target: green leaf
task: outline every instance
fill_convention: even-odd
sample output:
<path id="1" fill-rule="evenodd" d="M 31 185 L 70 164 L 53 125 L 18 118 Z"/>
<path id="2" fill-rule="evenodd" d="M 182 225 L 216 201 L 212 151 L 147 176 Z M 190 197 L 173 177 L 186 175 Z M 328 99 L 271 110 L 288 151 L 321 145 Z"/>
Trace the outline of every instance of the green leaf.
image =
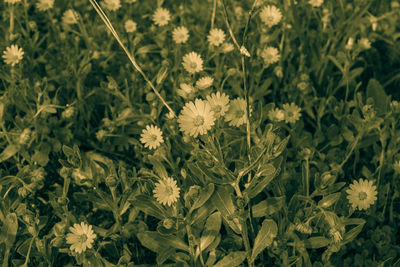
<path id="1" fill-rule="evenodd" d="M 318 206 L 322 207 L 323 208 L 327 208 L 329 207 L 338 201 L 340 197 L 341 193 L 342 192 L 338 192 L 326 196 L 318 202 Z"/>
<path id="2" fill-rule="evenodd" d="M 278 228 L 276 222 L 271 219 L 265 219 L 262 224 L 261 228 L 258 233 L 255 239 L 251 257 L 252 261 L 254 261 L 258 255 L 260 253 L 267 247 L 271 245 L 273 241 L 273 239 L 277 236 Z"/>
<path id="3" fill-rule="evenodd" d="M 308 239 L 304 241 L 305 247 L 307 248 L 311 248 L 315 249 L 325 247 L 329 245 L 331 241 L 328 239 L 322 236 L 314 236 L 316 237 L 311 237 Z"/>
<path id="4" fill-rule="evenodd" d="M 148 158 L 150 162 L 153 166 L 154 169 L 160 178 L 165 179 L 169 178 L 168 177 L 168 174 L 164 166 L 161 161 L 158 157 L 149 155 Z"/>
<path id="5" fill-rule="evenodd" d="M 234 267 L 238 266 L 245 260 L 246 256 L 246 252 L 242 251 L 235 251 L 237 252 L 232 252 L 227 255 L 222 259 L 215 264 L 214 267 Z"/>
<path id="6" fill-rule="evenodd" d="M 202 225 L 205 223 L 204 222 L 209 215 L 216 210 L 216 208 L 214 204 L 210 200 L 203 203 L 205 204 L 201 206 L 196 210 L 194 211 L 190 219 L 187 220 L 190 222 L 190 225 L 196 224 L 200 224 Z"/>
<path id="7" fill-rule="evenodd" d="M 259 177 L 255 176 L 248 187 L 244 190 L 244 194 L 247 194 L 248 198 L 251 199 L 258 195 L 267 185 L 271 182 L 278 172 L 278 171 L 274 166 L 274 165 L 269 163 L 265 165 L 261 171 L 261 174 L 259 171 Z"/>
<path id="8" fill-rule="evenodd" d="M 134 207 L 151 216 L 161 220 L 167 217 L 168 217 L 164 208 L 152 198 L 150 196 L 144 195 L 138 195 L 133 201 L 133 205 Z"/>
<path id="9" fill-rule="evenodd" d="M 156 259 L 157 265 L 162 265 L 171 255 L 175 254 L 175 249 L 172 247 L 165 247 L 158 253 Z"/>
<path id="10" fill-rule="evenodd" d="M 15 240 L 18 228 L 18 222 L 17 215 L 14 213 L 8 213 L 6 217 L 1 229 L 0 238 L 0 242 L 5 242 L 6 246 L 6 247 L 11 248 Z"/>
<path id="11" fill-rule="evenodd" d="M 258 217 L 268 216 L 273 214 L 279 211 L 284 206 L 285 202 L 285 196 L 280 196 L 282 197 L 275 197 L 269 198 L 258 203 L 252 207 L 252 213 L 253 217 L 257 218 Z"/>
<path id="12" fill-rule="evenodd" d="M 51 146 L 47 143 L 42 143 L 42 144 L 39 149 L 35 151 L 34 155 L 33 155 L 31 160 L 38 163 L 38 164 L 42 166 L 46 166 L 49 161 L 49 155 L 51 151 Z"/>
<path id="13" fill-rule="evenodd" d="M 345 244 L 350 242 L 353 241 L 362 230 L 364 225 L 366 222 L 366 221 L 360 218 L 350 218 L 352 219 L 347 219 L 344 223 L 346 224 L 344 225 L 356 224 L 357 226 L 346 232 L 343 237 L 341 244 Z"/>
<path id="14" fill-rule="evenodd" d="M 7 160 L 13 156 L 18 152 L 18 147 L 14 145 L 10 144 L 4 149 L 0 155 L 0 163 Z"/>
<path id="15" fill-rule="evenodd" d="M 188 252 L 189 252 L 189 250 L 188 246 L 184 241 L 177 237 L 172 235 L 161 235 L 160 233 L 153 231 L 146 231 L 137 234 L 137 237 L 142 245 L 147 248 L 153 251 L 154 252 L 162 252 L 163 249 L 168 246 L 171 247 Z"/>
<path id="16" fill-rule="evenodd" d="M 280 143 L 275 146 L 274 145 L 273 152 L 273 157 L 276 158 L 283 152 L 287 145 L 289 141 L 290 137 L 291 136 L 288 136 L 284 139 L 280 142 Z"/>
<path id="17" fill-rule="evenodd" d="M 377 80 L 372 78 L 368 82 L 366 94 L 367 98 L 372 98 L 374 101 L 375 107 L 378 112 L 382 114 L 383 113 L 387 111 L 387 96 L 385 91 L 382 85 Z"/>
<path id="18" fill-rule="evenodd" d="M 199 196 L 194 202 L 189 212 L 190 213 L 194 210 L 200 207 L 210 198 L 214 191 L 214 184 L 210 183 L 200 192 Z"/>
<path id="19" fill-rule="evenodd" d="M 240 234 L 241 230 L 241 228 L 240 223 L 238 219 L 235 215 L 236 210 L 234 204 L 233 205 L 232 195 L 233 197 L 232 188 L 229 186 L 217 186 L 216 190 L 215 190 L 213 195 L 211 198 L 211 200 L 214 206 L 220 211 L 222 216 L 224 220 L 232 229 L 234 231 L 238 234 Z"/>
<path id="20" fill-rule="evenodd" d="M 202 251 L 203 251 L 213 242 L 215 238 L 218 234 L 220 230 L 222 221 L 221 214 L 220 212 L 216 212 L 209 216 L 204 227 L 201 238 L 200 237 L 200 242 L 196 252 L 196 257 L 198 257 Z"/>

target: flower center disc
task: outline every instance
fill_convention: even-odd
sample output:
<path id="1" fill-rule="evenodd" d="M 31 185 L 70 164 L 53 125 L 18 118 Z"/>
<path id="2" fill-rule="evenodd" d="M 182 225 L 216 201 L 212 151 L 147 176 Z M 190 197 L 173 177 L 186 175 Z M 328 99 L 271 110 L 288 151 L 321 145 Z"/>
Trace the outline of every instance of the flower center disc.
<path id="1" fill-rule="evenodd" d="M 203 125 L 204 124 L 204 120 L 203 116 L 198 115 L 198 117 L 197 115 L 194 119 L 194 123 L 193 121 L 194 126 L 198 127 L 199 126 Z"/>
<path id="2" fill-rule="evenodd" d="M 240 118 L 244 116 L 243 115 L 246 113 L 242 110 L 239 110 L 235 112 L 235 114 L 236 118 Z"/>
<path id="3" fill-rule="evenodd" d="M 81 234 L 83 235 L 80 235 L 79 241 L 82 243 L 84 243 L 87 239 L 87 235 L 85 234 Z"/>
<path id="4" fill-rule="evenodd" d="M 359 195 L 359 199 L 361 200 L 365 200 L 367 197 L 367 193 L 365 192 L 360 192 Z"/>
<path id="5" fill-rule="evenodd" d="M 197 68 L 197 64 L 193 62 L 191 64 L 190 62 L 190 66 L 192 69 L 196 69 Z"/>
<path id="6" fill-rule="evenodd" d="M 157 140 L 157 136 L 153 134 L 153 135 L 150 136 L 150 141 L 152 141 L 153 142 Z"/>

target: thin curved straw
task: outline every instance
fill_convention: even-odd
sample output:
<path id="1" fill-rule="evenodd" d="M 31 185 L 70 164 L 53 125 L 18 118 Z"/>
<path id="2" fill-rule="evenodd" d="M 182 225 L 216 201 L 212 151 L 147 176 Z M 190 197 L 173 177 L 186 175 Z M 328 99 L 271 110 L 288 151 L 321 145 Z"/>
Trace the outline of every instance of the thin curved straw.
<path id="1" fill-rule="evenodd" d="M 158 98 L 159 98 L 173 116 L 176 117 L 175 113 L 162 97 L 157 90 L 153 84 L 148 78 L 137 63 L 134 58 L 129 52 L 125 46 L 122 42 L 107 16 L 99 5 L 96 0 L 89 0 L 92 5 L 104 23 L 117 41 L 128 57 L 130 61 L 136 70 L 141 74 L 144 79 L 149 85 Z"/>

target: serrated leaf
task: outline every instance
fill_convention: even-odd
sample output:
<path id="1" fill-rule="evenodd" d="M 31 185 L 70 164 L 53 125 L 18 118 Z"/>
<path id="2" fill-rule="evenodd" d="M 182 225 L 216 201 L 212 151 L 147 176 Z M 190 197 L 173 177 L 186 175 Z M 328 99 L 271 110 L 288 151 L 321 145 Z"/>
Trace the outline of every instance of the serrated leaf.
<path id="1" fill-rule="evenodd" d="M 222 259 L 215 264 L 214 267 L 235 267 L 239 265 L 245 260 L 246 256 L 246 252 L 242 251 L 235 251 L 237 252 L 232 252 L 227 255 Z"/>
<path id="2" fill-rule="evenodd" d="M 218 234 L 220 230 L 222 221 L 221 214 L 220 212 L 216 212 L 209 216 L 205 224 L 196 253 L 196 257 L 210 245 Z"/>
<path id="3" fill-rule="evenodd" d="M 340 197 L 341 193 L 342 192 L 338 192 L 326 196 L 318 202 L 318 206 L 322 207 L 323 208 L 327 208 L 329 207 L 338 201 Z"/>
<path id="4" fill-rule="evenodd" d="M 0 155 L 0 163 L 7 160 L 13 156 L 18 152 L 18 147 L 14 145 L 10 144 L 4 149 Z"/>
<path id="5" fill-rule="evenodd" d="M 214 191 L 214 187 L 215 188 L 213 183 L 210 183 L 201 191 L 198 197 L 194 202 L 189 212 L 190 213 L 201 206 L 210 198 Z"/>
<path id="6" fill-rule="evenodd" d="M 161 235 L 160 233 L 153 231 L 146 231 L 137 234 L 137 237 L 142 245 L 151 250 L 154 252 L 160 252 L 167 246 L 176 248 L 184 251 L 189 252 L 189 250 L 188 246 L 184 241 L 177 237 L 173 235 Z"/>
<path id="7" fill-rule="evenodd" d="M 331 241 L 328 239 L 322 236 L 314 236 L 316 237 L 311 237 L 303 242 L 306 248 L 311 248 L 315 249 L 325 247 L 329 245 Z"/>
<path id="8" fill-rule="evenodd" d="M 220 211 L 223 218 L 226 223 L 238 234 L 240 234 L 241 230 L 240 222 L 239 221 L 237 217 L 236 219 L 235 212 L 236 211 L 232 198 L 233 194 L 232 193 L 232 188 L 229 186 L 217 186 L 215 191 L 211 198 L 210 198 L 215 207 Z"/>
<path id="9" fill-rule="evenodd" d="M 274 220 L 270 219 L 265 219 L 263 222 L 261 227 L 255 239 L 251 257 L 252 261 L 254 261 L 258 255 L 260 253 L 266 248 L 271 245 L 274 239 L 277 235 L 278 229 L 277 225 Z"/>
<path id="10" fill-rule="evenodd" d="M 283 196 L 279 197 L 275 197 L 269 198 L 258 203 L 252 207 L 252 213 L 253 217 L 257 218 L 258 217 L 268 216 L 273 214 L 277 212 L 284 206 L 285 202 L 285 198 L 286 197 Z"/>

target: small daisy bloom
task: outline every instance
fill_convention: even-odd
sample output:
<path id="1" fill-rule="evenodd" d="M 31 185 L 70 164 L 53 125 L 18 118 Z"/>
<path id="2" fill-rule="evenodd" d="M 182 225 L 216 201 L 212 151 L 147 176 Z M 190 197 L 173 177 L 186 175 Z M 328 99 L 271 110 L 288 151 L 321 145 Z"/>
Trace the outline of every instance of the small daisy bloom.
<path id="1" fill-rule="evenodd" d="M 270 65 L 275 63 L 279 61 L 280 57 L 280 55 L 278 49 L 274 47 L 265 47 L 261 53 L 261 57 L 263 58 L 264 62 L 267 67 Z"/>
<path id="2" fill-rule="evenodd" d="M 206 101 L 199 99 L 195 99 L 195 102 L 186 103 L 178 118 L 178 121 L 181 131 L 185 134 L 192 136 L 196 138 L 199 134 L 202 135 L 207 133 L 207 131 L 211 129 L 215 122 L 214 113 L 212 112 L 210 104 Z"/>
<path id="3" fill-rule="evenodd" d="M 283 109 L 285 122 L 288 123 L 294 123 L 300 118 L 301 114 L 300 111 L 302 110 L 294 103 L 289 104 L 283 104 Z"/>
<path id="4" fill-rule="evenodd" d="M 369 38 L 360 38 L 362 39 L 358 40 L 358 45 L 361 49 L 366 50 L 370 49 L 371 48 L 371 44 L 369 40 L 367 39 Z"/>
<path id="5" fill-rule="evenodd" d="M 181 82 L 180 87 L 177 91 L 177 94 L 183 98 L 185 99 L 190 98 L 192 97 L 195 90 L 194 87 L 186 83 L 182 83 Z"/>
<path id="6" fill-rule="evenodd" d="M 137 23 L 130 19 L 129 19 L 125 21 L 124 27 L 127 33 L 132 33 L 136 31 L 137 27 Z"/>
<path id="7" fill-rule="evenodd" d="M 238 127 L 246 123 L 247 122 L 246 113 L 246 102 L 244 98 L 237 98 L 233 100 L 232 100 L 230 104 L 230 106 L 225 116 L 225 121 L 229 122 L 229 125 Z M 251 114 L 251 110 L 250 108 L 250 112 Z"/>
<path id="8" fill-rule="evenodd" d="M 153 191 L 154 196 L 160 204 L 170 206 L 177 201 L 179 197 L 179 193 L 180 189 L 177 185 L 175 180 L 171 178 L 167 177 L 169 178 L 161 180 L 158 183 L 157 182 Z"/>
<path id="9" fill-rule="evenodd" d="M 23 49 L 18 47 L 18 45 L 11 45 L 9 48 L 8 46 L 4 52 L 3 50 L 3 58 L 5 63 L 12 66 L 13 67 L 23 59 L 24 52 Z"/>
<path id="10" fill-rule="evenodd" d="M 351 50 L 353 48 L 354 42 L 354 38 L 350 37 L 347 42 L 347 43 L 345 47 L 346 50 Z"/>
<path id="11" fill-rule="evenodd" d="M 154 24 L 158 26 L 164 26 L 168 24 L 171 18 L 170 13 L 167 9 L 160 7 L 158 7 L 152 17 Z"/>
<path id="12" fill-rule="evenodd" d="M 40 11 L 46 11 L 52 8 L 53 8 L 54 4 L 54 0 L 40 0 L 40 1 L 36 3 L 36 8 Z"/>
<path id="13" fill-rule="evenodd" d="M 222 44 L 224 42 L 225 38 L 225 32 L 220 29 L 215 28 L 215 29 L 210 30 L 209 34 L 207 37 L 207 39 L 210 45 L 214 46 L 218 46 Z"/>
<path id="14" fill-rule="evenodd" d="M 272 5 L 268 5 L 263 8 L 260 13 L 260 18 L 264 24 L 265 23 L 268 27 L 273 27 L 273 26 L 278 24 L 282 18 L 282 16 L 281 12 L 277 7 Z"/>
<path id="15" fill-rule="evenodd" d="M 309 0 L 308 4 L 309 3 L 312 7 L 319 7 L 323 4 L 324 0 Z"/>
<path id="16" fill-rule="evenodd" d="M 74 250 L 78 253 L 84 252 L 88 248 L 92 248 L 92 242 L 93 244 L 95 237 L 96 239 L 96 235 L 93 231 L 91 225 L 88 225 L 83 222 L 80 223 L 82 224 L 74 224 L 74 227 L 70 227 L 69 229 L 71 233 L 66 234 L 66 243 L 71 245 L 70 248 L 71 251 L 75 251 Z"/>
<path id="17" fill-rule="evenodd" d="M 69 9 L 65 11 L 62 17 L 62 21 L 63 23 L 68 25 L 77 24 L 78 22 L 79 15 L 78 14 L 75 10 L 71 9 Z"/>
<path id="18" fill-rule="evenodd" d="M 145 129 L 142 132 L 140 141 L 141 141 L 147 149 L 147 147 L 150 149 L 154 149 L 160 146 L 160 144 L 164 142 L 162 135 L 162 131 L 156 126 L 152 125 L 147 125 Z"/>
<path id="19" fill-rule="evenodd" d="M 234 50 L 234 47 L 232 43 L 224 43 L 222 46 L 222 52 L 224 53 L 228 53 Z"/>
<path id="20" fill-rule="evenodd" d="M 213 78 L 209 76 L 205 76 L 197 80 L 196 84 L 195 85 L 198 89 L 203 90 L 208 88 L 213 85 L 214 80 Z"/>
<path id="21" fill-rule="evenodd" d="M 175 28 L 172 33 L 172 37 L 175 43 L 177 44 L 181 44 L 186 43 L 189 37 L 189 32 L 187 28 L 183 26 L 182 26 Z"/>
<path id="22" fill-rule="evenodd" d="M 110 11 L 116 11 L 121 7 L 121 3 L 120 0 L 104 0 L 102 3 L 105 9 L 106 9 Z"/>
<path id="23" fill-rule="evenodd" d="M 228 96 L 224 93 L 217 92 L 207 96 L 207 100 L 211 107 L 211 109 L 214 113 L 214 117 L 217 119 L 225 115 L 229 108 L 229 96 Z"/>
<path id="24" fill-rule="evenodd" d="M 268 112 L 268 117 L 271 121 L 280 122 L 278 121 L 283 121 L 285 119 L 285 115 L 283 111 L 284 110 L 278 109 L 280 108 L 276 108 L 271 110 Z"/>
<path id="25" fill-rule="evenodd" d="M 19 2 L 22 0 L 4 0 L 6 4 L 7 3 L 10 4 L 14 4 Z"/>
<path id="26" fill-rule="evenodd" d="M 364 209 L 367 210 L 377 199 L 376 194 L 377 196 L 376 186 L 372 184 L 374 183 L 372 181 L 364 180 L 361 177 L 358 182 L 355 180 L 349 187 L 350 188 L 346 190 L 347 196 L 347 198 L 354 209 L 358 209 L 360 210 Z"/>
<path id="27" fill-rule="evenodd" d="M 200 55 L 195 52 L 190 52 L 183 57 L 183 66 L 187 72 L 193 74 L 197 72 L 199 72 L 203 70 L 203 61 Z"/>

